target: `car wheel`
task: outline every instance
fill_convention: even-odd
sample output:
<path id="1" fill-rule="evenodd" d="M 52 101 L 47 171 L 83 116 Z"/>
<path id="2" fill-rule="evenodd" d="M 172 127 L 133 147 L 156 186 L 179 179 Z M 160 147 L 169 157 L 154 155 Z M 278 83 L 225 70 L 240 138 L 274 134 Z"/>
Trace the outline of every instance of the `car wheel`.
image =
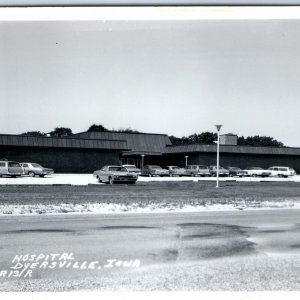
<path id="1" fill-rule="evenodd" d="M 114 184 L 114 182 L 112 177 L 109 177 L 109 184 Z"/>
<path id="2" fill-rule="evenodd" d="M 29 173 L 28 171 L 28 175 L 31 177 L 34 177 L 35 175 L 35 173 L 30 171 Z"/>
<path id="3" fill-rule="evenodd" d="M 100 184 L 101 182 L 102 184 L 102 181 L 98 175 L 97 178 Z"/>
<path id="4" fill-rule="evenodd" d="M 153 177 L 153 174 L 149 173 L 149 177 Z"/>

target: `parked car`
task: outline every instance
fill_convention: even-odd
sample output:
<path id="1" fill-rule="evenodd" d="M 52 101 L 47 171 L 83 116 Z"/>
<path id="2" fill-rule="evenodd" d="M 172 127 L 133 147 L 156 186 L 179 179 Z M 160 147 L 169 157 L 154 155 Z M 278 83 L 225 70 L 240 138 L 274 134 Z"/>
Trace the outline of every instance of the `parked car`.
<path id="1" fill-rule="evenodd" d="M 138 175 L 131 172 L 128 172 L 127 169 L 122 166 L 105 166 L 100 169 L 101 170 L 94 171 L 93 176 L 97 178 L 100 182 L 113 184 L 117 182 L 122 183 L 135 184 L 138 178 Z"/>
<path id="2" fill-rule="evenodd" d="M 222 177 L 229 176 L 229 170 L 226 169 L 221 166 L 219 166 L 219 176 Z M 209 169 L 211 176 L 217 176 L 217 166 L 209 166 Z"/>
<path id="3" fill-rule="evenodd" d="M 186 170 L 186 175 L 189 176 L 199 176 L 203 177 L 205 176 L 209 176 L 211 175 L 208 167 L 203 165 L 188 165 L 187 169 Z"/>
<path id="4" fill-rule="evenodd" d="M 256 177 L 256 176 L 267 177 L 271 175 L 271 172 L 267 170 L 265 170 L 259 167 L 248 167 L 243 171 L 246 171 L 250 177 L 251 176 Z"/>
<path id="5" fill-rule="evenodd" d="M 178 167 L 179 166 L 167 166 L 166 168 L 169 172 L 169 176 L 171 177 L 175 176 L 179 176 L 179 177 L 187 175 L 186 174 L 186 169 Z"/>
<path id="6" fill-rule="evenodd" d="M 169 176 L 169 171 L 165 169 L 162 169 L 160 166 L 156 165 L 147 165 L 142 168 L 141 175 L 146 176 L 162 176 Z"/>
<path id="7" fill-rule="evenodd" d="M 239 176 L 237 177 L 249 176 L 248 173 L 240 168 L 236 167 L 229 167 L 231 166 L 225 168 L 229 171 L 229 176 Z"/>
<path id="8" fill-rule="evenodd" d="M 33 176 L 38 175 L 39 177 L 43 177 L 47 175 L 50 175 L 54 173 L 54 170 L 49 168 L 45 168 L 39 164 L 35 163 L 23 162 L 19 164 L 22 166 L 25 175 L 29 175 L 31 177 L 35 177 Z"/>
<path id="9" fill-rule="evenodd" d="M 138 168 L 134 165 L 121 165 L 129 172 L 134 173 L 138 175 L 141 175 L 141 169 Z"/>
<path id="10" fill-rule="evenodd" d="M 271 176 L 275 176 L 288 178 L 286 177 L 290 176 L 294 176 L 296 173 L 294 169 L 289 167 L 276 166 L 268 168 L 268 169 L 271 173 L 270 177 Z"/>
<path id="11" fill-rule="evenodd" d="M 20 176 L 23 174 L 23 169 L 19 163 L 14 161 L 0 161 L 0 177 L 5 176 L 15 177 Z"/>

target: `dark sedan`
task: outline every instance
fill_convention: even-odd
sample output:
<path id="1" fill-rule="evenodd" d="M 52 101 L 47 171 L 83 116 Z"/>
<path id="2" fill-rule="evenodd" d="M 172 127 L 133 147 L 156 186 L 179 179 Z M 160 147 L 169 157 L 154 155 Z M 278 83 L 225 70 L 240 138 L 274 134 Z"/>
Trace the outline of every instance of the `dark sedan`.
<path id="1" fill-rule="evenodd" d="M 124 183 L 135 184 L 138 178 L 138 175 L 132 173 L 127 171 L 124 167 L 120 166 L 105 166 L 101 168 L 101 170 L 94 171 L 93 176 L 97 178 L 100 182 L 113 184 L 118 182 L 119 183 Z"/>
<path id="2" fill-rule="evenodd" d="M 219 176 L 222 177 L 229 176 L 229 171 L 226 169 L 220 166 L 219 167 Z M 209 166 L 209 169 L 211 176 L 217 176 L 217 166 Z"/>
<path id="3" fill-rule="evenodd" d="M 229 176 L 239 176 L 237 177 L 249 176 L 247 172 L 237 167 L 226 167 L 226 168 L 229 172 Z"/>
<path id="4" fill-rule="evenodd" d="M 156 176 L 161 176 L 159 177 L 165 176 L 169 176 L 169 171 L 165 169 L 162 169 L 160 166 L 156 165 L 147 165 L 143 167 L 141 173 L 142 176 L 151 176 L 149 177 Z"/>

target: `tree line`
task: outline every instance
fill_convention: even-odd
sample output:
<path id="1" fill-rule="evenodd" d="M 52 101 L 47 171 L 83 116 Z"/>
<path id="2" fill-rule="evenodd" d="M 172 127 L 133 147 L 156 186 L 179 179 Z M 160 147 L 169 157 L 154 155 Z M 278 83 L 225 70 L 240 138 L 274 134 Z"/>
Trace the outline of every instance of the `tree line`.
<path id="1" fill-rule="evenodd" d="M 187 137 L 184 136 L 180 138 L 173 136 L 169 137 L 173 145 L 178 145 L 201 144 L 215 144 L 215 141 L 217 141 L 217 133 L 209 132 L 203 132 L 199 134 L 196 133 L 191 135 Z M 285 145 L 281 142 L 273 138 L 274 137 L 262 136 L 257 135 L 255 136 L 249 136 L 247 137 L 241 136 L 237 138 L 237 145 L 246 146 L 266 146 L 285 147 Z"/>
<path id="2" fill-rule="evenodd" d="M 214 144 L 217 139 L 217 133 L 211 132 L 204 132 L 200 133 L 196 133 L 188 136 L 176 137 L 172 135 L 169 137 L 173 145 L 178 145 L 201 144 Z M 267 146 L 286 147 L 283 143 L 277 140 L 272 137 L 255 135 L 257 136 L 250 136 L 246 137 L 242 136 L 238 137 L 237 141 L 237 145 L 252 146 Z M 48 133 L 37 131 L 31 131 L 23 133 L 21 135 L 32 136 L 40 136 L 63 137 L 71 136 L 74 134 L 70 128 L 62 127 L 56 127 L 54 130 Z M 110 132 L 133 133 L 142 133 L 142 132 L 129 128 L 121 128 L 117 130 L 111 130 L 107 128 L 100 124 L 93 124 L 88 128 L 87 132 Z"/>
<path id="3" fill-rule="evenodd" d="M 30 136 L 40 136 L 61 137 L 65 137 L 72 136 L 73 134 L 72 129 L 65 127 L 57 127 L 52 131 L 47 133 L 39 131 L 30 131 L 22 133 L 21 135 Z M 89 132 L 93 131 L 100 132 L 111 132 L 132 133 L 141 133 L 140 131 L 134 130 L 130 128 L 121 128 L 116 130 L 112 129 L 113 130 L 108 129 L 102 125 L 100 124 L 98 125 L 94 124 L 89 127 L 87 131 Z"/>

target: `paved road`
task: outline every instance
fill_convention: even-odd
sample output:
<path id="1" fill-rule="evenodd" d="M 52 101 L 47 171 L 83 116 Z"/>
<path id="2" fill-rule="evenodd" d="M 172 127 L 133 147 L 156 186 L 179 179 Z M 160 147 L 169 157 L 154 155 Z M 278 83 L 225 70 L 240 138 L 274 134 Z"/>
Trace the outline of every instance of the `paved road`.
<path id="1" fill-rule="evenodd" d="M 300 290 L 300 210 L 278 210 L 223 212 L 185 213 L 104 215 L 69 215 L 22 217 L 0 217 L 0 291 L 50 291 L 73 290 Z M 10 271 L 23 271 L 21 278 L 9 276 Z M 29 261 L 31 267 L 25 268 Z"/>

